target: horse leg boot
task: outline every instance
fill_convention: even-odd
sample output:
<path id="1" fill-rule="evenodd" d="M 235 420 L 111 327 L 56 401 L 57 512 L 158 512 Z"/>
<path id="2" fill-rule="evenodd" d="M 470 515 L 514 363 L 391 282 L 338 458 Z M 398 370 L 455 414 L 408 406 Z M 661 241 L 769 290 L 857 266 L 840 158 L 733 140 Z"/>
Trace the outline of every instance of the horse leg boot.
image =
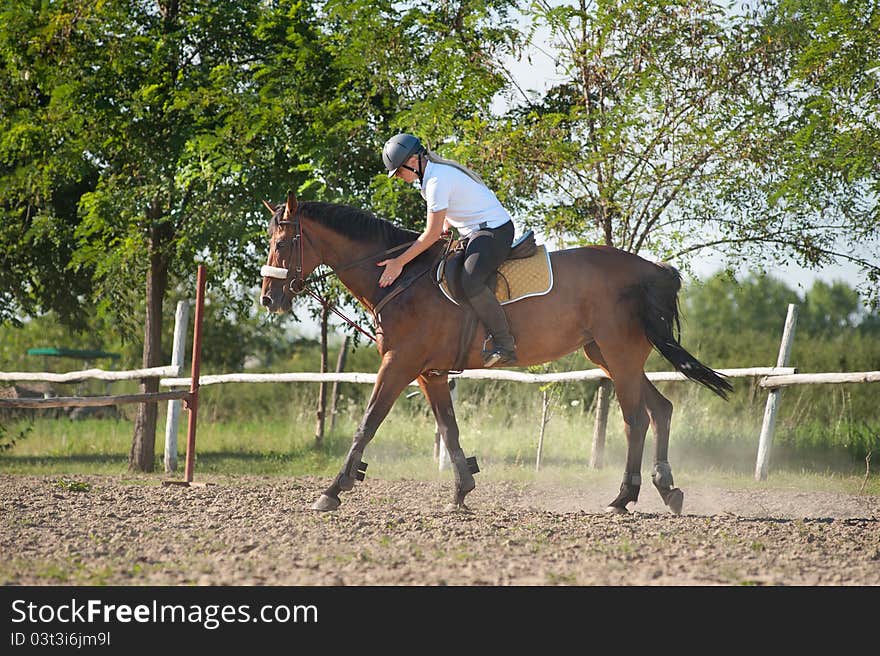
<path id="1" fill-rule="evenodd" d="M 652 480 L 655 487 L 658 491 L 667 507 L 676 515 L 680 515 L 683 507 L 684 493 L 678 488 L 674 487 L 674 483 L 671 468 L 668 462 L 664 461 L 657 461 L 654 465 Z"/>
<path id="2" fill-rule="evenodd" d="M 459 508 L 467 509 L 464 503 L 465 496 L 477 486 L 473 474 L 473 467 L 471 463 L 475 463 L 474 459 L 467 459 L 460 447 L 450 453 L 450 458 L 453 464 L 454 469 L 455 483 L 454 507 Z"/>
<path id="3" fill-rule="evenodd" d="M 513 364 L 517 362 L 515 342 L 511 334 L 508 320 L 505 312 L 493 293 L 488 287 L 483 286 L 477 294 L 468 298 L 472 307 L 492 338 L 494 348 L 481 351 L 485 367 Z"/>
<path id="4" fill-rule="evenodd" d="M 624 514 L 628 513 L 627 504 L 637 502 L 639 496 L 641 481 L 641 475 L 638 473 L 625 473 L 620 488 L 618 496 L 606 507 L 606 512 L 617 514 Z"/>
<path id="5" fill-rule="evenodd" d="M 356 480 L 363 480 L 367 464 L 362 461 L 363 449 L 354 443 L 347 456 L 342 469 L 332 483 L 312 506 L 312 510 L 325 511 L 337 510 L 341 504 L 339 492 L 352 490 Z"/>

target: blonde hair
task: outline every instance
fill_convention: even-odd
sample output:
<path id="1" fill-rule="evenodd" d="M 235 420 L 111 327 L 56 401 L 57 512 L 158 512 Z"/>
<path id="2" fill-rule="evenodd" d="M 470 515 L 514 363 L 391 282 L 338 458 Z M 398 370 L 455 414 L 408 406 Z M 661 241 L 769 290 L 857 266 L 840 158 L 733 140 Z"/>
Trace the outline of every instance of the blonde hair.
<path id="1" fill-rule="evenodd" d="M 467 167 L 453 160 L 443 158 L 430 150 L 426 149 L 425 153 L 428 161 L 435 163 L 451 166 L 459 170 L 467 175 L 477 183 L 483 186 L 487 186 L 479 175 Z"/>

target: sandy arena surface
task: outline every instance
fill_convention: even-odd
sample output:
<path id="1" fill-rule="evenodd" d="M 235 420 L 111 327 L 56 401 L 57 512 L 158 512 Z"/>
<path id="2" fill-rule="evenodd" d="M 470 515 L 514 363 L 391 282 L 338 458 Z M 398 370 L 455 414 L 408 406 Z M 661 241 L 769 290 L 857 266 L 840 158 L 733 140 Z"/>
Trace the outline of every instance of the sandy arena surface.
<path id="1" fill-rule="evenodd" d="M 472 514 L 445 511 L 453 483 L 369 479 L 346 495 L 338 512 L 318 514 L 308 508 L 329 480 L 315 478 L 221 477 L 200 479 L 215 483 L 203 488 L 164 487 L 157 476 L 77 476 L 74 480 L 90 484 L 89 491 L 74 491 L 58 486 L 59 476 L 0 476 L 0 547 L 4 556 L 0 565 L 0 585 L 556 585 L 880 585 L 880 497 L 769 488 L 742 490 L 691 486 L 685 490 L 684 515 L 668 515 L 652 485 L 645 486 L 635 512 L 621 517 L 601 513 L 616 491 L 482 480 L 468 499 Z"/>

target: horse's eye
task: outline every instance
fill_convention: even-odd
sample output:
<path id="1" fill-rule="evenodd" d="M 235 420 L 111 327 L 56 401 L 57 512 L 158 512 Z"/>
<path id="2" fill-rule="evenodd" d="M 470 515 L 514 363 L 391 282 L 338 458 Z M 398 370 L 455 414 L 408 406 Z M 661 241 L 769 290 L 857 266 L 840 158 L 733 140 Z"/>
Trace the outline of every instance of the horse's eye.
<path id="1" fill-rule="evenodd" d="M 277 241 L 275 245 L 276 249 L 276 251 L 278 251 L 285 247 L 286 243 L 283 241 Z"/>

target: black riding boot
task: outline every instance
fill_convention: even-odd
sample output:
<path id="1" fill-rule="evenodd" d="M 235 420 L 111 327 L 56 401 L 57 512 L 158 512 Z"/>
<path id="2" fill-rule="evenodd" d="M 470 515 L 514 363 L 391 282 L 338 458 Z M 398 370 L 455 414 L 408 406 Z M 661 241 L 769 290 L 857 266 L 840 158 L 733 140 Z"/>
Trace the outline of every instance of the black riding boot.
<path id="1" fill-rule="evenodd" d="M 469 298 L 470 303 L 478 317 L 491 335 L 493 343 L 493 349 L 483 349 L 482 354 L 485 367 L 513 364 L 517 361 L 515 342 L 511 335 L 508 321 L 505 312 L 495 296 L 489 289 L 484 287 L 477 295 Z"/>

